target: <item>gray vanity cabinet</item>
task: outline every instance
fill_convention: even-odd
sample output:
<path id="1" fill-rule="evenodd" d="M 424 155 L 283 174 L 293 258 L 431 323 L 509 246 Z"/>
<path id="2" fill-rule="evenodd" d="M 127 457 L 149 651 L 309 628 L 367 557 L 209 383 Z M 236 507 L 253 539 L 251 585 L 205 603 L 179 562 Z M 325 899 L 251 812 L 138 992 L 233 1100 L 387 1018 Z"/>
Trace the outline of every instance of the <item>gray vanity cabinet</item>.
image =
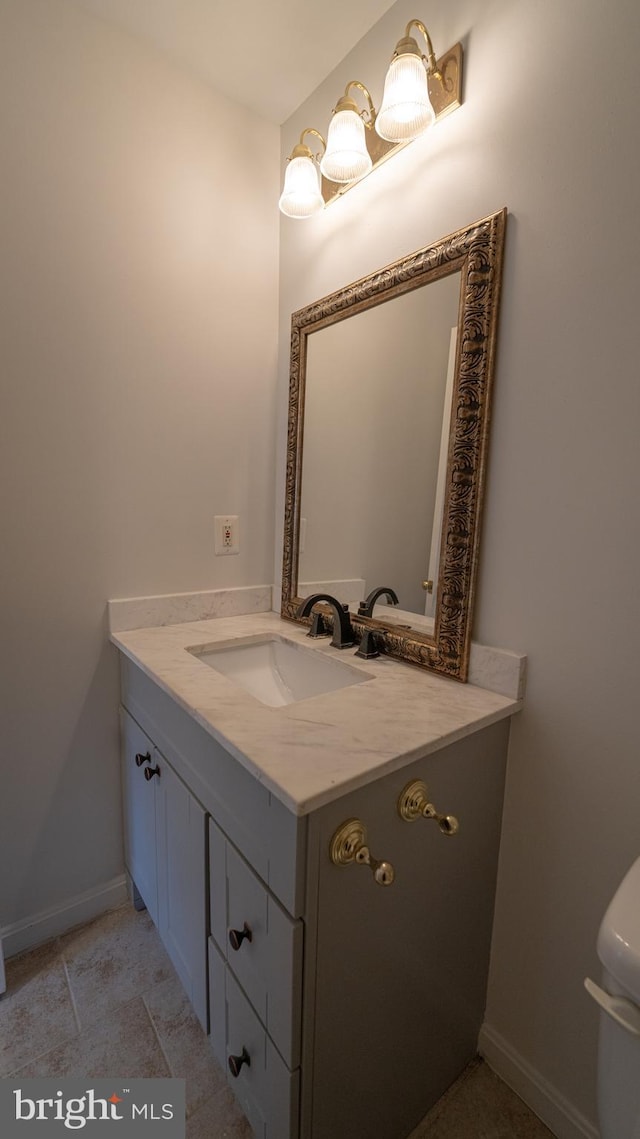
<path id="1" fill-rule="evenodd" d="M 123 738 L 125 754 L 148 739 L 161 768 L 153 820 L 136 807 L 141 791 L 124 758 L 128 867 L 142 894 L 153 873 L 138 855 L 155 829 L 158 927 L 197 1008 L 202 999 L 208 1009 L 211 1045 L 258 1139 L 340 1139 L 344 1136 L 404 1139 L 475 1054 L 484 1013 L 509 724 L 505 719 L 347 794 L 304 817 L 296 817 L 170 697 L 125 658 L 122 663 Z M 365 860 L 336 865 L 331 856 L 333 838 L 348 819 L 362 822 L 371 858 L 392 863 L 396 877 L 390 886 L 379 886 Z M 433 819 L 403 820 L 397 806 L 405 786 L 416 778 L 425 782 L 437 810 L 459 817 L 459 834 L 447 836 Z"/>

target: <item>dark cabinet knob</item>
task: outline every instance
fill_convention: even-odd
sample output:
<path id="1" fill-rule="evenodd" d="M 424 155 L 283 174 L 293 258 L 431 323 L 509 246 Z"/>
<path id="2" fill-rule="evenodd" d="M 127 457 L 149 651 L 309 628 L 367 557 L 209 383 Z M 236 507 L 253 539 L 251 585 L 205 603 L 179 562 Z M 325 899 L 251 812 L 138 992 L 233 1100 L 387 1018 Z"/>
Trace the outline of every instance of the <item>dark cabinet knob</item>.
<path id="1" fill-rule="evenodd" d="M 146 754 L 138 753 L 135 756 L 135 762 L 138 767 L 140 767 L 145 763 L 151 761 L 151 756 L 149 752 L 145 753 Z"/>
<path id="2" fill-rule="evenodd" d="M 150 781 L 155 775 L 160 776 L 160 769 L 157 765 L 154 767 L 149 767 L 145 768 L 144 772 L 145 780 Z"/>
<path id="3" fill-rule="evenodd" d="M 228 935 L 230 944 L 234 951 L 238 951 L 245 939 L 251 942 L 252 940 L 252 931 L 245 921 L 242 930 L 230 929 Z"/>
<path id="4" fill-rule="evenodd" d="M 243 1063 L 250 1067 L 250 1057 L 245 1047 L 244 1046 L 241 1055 L 237 1056 L 230 1055 L 228 1058 L 228 1068 L 235 1079 L 239 1076 Z"/>

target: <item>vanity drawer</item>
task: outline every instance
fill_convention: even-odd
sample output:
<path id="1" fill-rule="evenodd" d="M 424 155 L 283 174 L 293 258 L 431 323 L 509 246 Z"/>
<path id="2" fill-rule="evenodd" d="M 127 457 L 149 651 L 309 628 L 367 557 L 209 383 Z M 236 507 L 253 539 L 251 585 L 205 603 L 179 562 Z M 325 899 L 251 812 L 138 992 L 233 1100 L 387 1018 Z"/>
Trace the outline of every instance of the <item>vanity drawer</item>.
<path id="1" fill-rule="evenodd" d="M 209 943 L 209 958 L 211 1009 L 211 1042 L 215 1055 L 224 1068 L 230 1085 L 253 1130 L 255 1139 L 297 1139 L 299 1131 L 299 1071 L 290 1072 L 214 944 L 210 938 Z M 229 1058 L 236 1057 L 237 1076 L 233 1077 L 229 1063 Z"/>
<path id="2" fill-rule="evenodd" d="M 270 893 L 211 818 L 209 822 L 210 894 L 211 932 L 218 946 L 286 1063 L 293 1069 L 300 1061 L 302 956 L 303 944 L 303 926 L 301 921 L 292 919 Z"/>

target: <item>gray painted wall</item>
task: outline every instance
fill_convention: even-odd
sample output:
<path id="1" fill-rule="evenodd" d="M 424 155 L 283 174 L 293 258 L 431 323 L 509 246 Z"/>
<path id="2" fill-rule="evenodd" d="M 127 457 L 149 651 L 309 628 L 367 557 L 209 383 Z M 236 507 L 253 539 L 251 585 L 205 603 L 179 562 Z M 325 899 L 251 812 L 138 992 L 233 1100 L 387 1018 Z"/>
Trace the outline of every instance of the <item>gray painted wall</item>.
<path id="1" fill-rule="evenodd" d="M 378 105 L 389 55 L 408 20 L 419 14 L 428 24 L 438 54 L 461 38 L 466 49 L 465 105 L 318 217 L 303 223 L 281 221 L 280 440 L 285 426 L 289 313 L 504 204 L 510 210 L 475 634 L 477 640 L 529 653 L 530 669 L 526 711 L 513 722 L 487 1020 L 517 1057 L 590 1119 L 594 1118 L 597 1015 L 581 986 L 585 973 L 598 974 L 594 940 L 604 908 L 623 873 L 638 854 L 637 652 L 640 633 L 637 437 L 640 414 L 635 313 L 640 239 L 637 221 L 640 10 L 634 0 L 620 0 L 605 6 L 594 1 L 456 0 L 417 11 L 412 0 L 400 0 L 282 129 L 283 163 L 303 126 L 324 130 L 337 96 L 352 77 L 367 83 Z M 602 58 L 615 62 L 610 83 Z"/>
<path id="2" fill-rule="evenodd" d="M 2 139 L 0 492 L 2 517 L 0 926 L 15 922 L 100 886 L 122 871 L 117 725 L 117 654 L 105 641 L 105 602 L 109 598 L 271 581 L 273 558 L 273 475 L 276 353 L 278 130 L 182 74 L 142 44 L 66 0 L 2 0 L 0 40 L 0 135 Z M 240 515 L 242 551 L 238 557 L 213 558 L 213 517 L 224 512 Z"/>

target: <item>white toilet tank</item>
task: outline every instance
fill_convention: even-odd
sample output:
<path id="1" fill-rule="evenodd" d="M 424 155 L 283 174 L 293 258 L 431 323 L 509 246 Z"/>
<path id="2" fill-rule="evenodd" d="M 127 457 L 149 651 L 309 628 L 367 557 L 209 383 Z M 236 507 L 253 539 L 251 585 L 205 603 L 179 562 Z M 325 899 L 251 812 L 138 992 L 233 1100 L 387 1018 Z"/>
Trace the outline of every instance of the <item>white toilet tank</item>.
<path id="1" fill-rule="evenodd" d="M 587 979 L 584 985 L 601 1007 L 598 1058 L 598 1105 L 601 1139 L 640 1139 L 640 857 L 633 865 L 621 883 L 606 912 L 600 928 L 597 946 L 599 957 L 603 965 L 602 987 Z"/>

